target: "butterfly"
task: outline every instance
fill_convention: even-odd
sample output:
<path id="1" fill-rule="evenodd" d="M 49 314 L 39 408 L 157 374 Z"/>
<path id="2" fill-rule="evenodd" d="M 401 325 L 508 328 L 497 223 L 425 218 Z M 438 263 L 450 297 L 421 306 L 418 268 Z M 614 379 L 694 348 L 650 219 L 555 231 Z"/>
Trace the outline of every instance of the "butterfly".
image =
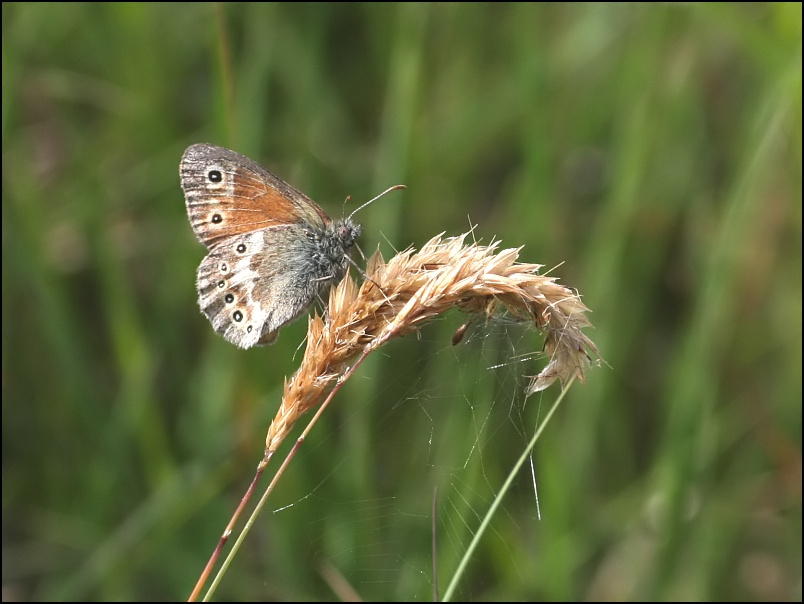
<path id="1" fill-rule="evenodd" d="M 335 283 L 340 281 L 348 269 L 350 251 L 363 228 L 350 217 L 334 221 L 310 198 L 243 155 L 218 146 L 201 143 L 187 147 L 180 164 L 180 176 L 190 223 L 197 237 L 210 250 L 197 270 L 198 302 L 202 312 L 225 339 L 242 348 L 274 343 L 281 327 L 299 317 Z"/>

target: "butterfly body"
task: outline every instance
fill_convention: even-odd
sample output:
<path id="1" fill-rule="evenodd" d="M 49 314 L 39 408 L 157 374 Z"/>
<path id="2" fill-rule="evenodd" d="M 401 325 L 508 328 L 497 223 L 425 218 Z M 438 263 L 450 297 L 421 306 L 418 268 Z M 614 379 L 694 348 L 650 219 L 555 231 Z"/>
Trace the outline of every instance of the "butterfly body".
<path id="1" fill-rule="evenodd" d="M 297 318 L 344 276 L 348 267 L 348 256 L 362 229 L 360 225 L 348 218 L 334 221 L 311 199 L 244 156 L 223 148 L 207 144 L 189 146 L 181 160 L 180 173 L 189 219 L 196 235 L 210 250 L 199 266 L 197 277 L 199 305 L 217 332 L 241 348 L 273 343 L 281 327 Z"/>

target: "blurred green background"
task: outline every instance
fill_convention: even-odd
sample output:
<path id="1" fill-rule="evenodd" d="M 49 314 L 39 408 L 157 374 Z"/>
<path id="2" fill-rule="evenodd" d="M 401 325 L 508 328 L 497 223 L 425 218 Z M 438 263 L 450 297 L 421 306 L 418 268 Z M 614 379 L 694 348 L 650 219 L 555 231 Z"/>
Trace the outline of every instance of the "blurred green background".
<path id="1" fill-rule="evenodd" d="M 592 308 L 590 334 L 608 363 L 572 389 L 463 575 L 456 597 L 465 600 L 801 600 L 801 439 L 802 375 L 801 4 L 75 4 L 3 3 L 2 382 L 3 600 L 173 600 L 186 598 L 256 467 L 284 380 L 298 365 L 306 321 L 285 328 L 275 347 L 241 351 L 217 336 L 196 306 L 195 270 L 205 252 L 189 228 L 178 178 L 179 158 L 191 142 L 214 142 L 250 156 L 318 201 L 334 217 L 397 182 L 409 186 L 360 212 L 366 251 L 419 246 L 435 234 L 473 232 L 482 243 L 498 236 L 506 247 L 524 246 L 520 260 L 546 264 Z M 473 326 L 459 347 L 449 339 L 465 318 L 457 312 L 379 351 L 342 390 L 289 469 L 215 596 L 222 600 L 327 600 L 345 598 L 333 575 L 366 600 L 433 599 L 432 506 L 436 487 L 438 585 L 442 592 L 506 474 L 559 392 L 558 386 L 524 401 L 525 376 L 541 369 L 539 334 L 504 323 Z"/>

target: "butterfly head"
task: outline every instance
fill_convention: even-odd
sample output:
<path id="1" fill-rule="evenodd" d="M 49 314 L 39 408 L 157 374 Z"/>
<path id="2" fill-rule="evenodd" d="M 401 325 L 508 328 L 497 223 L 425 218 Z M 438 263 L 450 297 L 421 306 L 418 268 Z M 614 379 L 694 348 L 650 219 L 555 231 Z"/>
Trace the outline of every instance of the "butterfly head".
<path id="1" fill-rule="evenodd" d="M 351 248 L 362 233 L 362 226 L 350 218 L 334 221 L 333 228 L 335 235 L 343 248 L 344 252 L 348 253 Z"/>

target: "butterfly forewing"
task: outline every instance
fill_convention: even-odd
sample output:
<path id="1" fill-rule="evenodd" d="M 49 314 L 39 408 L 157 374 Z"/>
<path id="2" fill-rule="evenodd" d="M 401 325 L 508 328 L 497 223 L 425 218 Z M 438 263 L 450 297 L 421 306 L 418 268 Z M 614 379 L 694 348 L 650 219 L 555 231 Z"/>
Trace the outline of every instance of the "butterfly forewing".
<path id="1" fill-rule="evenodd" d="M 273 175 L 246 157 L 224 148 L 206 144 L 196 144 L 187 149 L 182 159 L 180 169 L 182 185 L 185 195 L 187 209 L 192 228 L 201 242 L 211 249 L 227 239 L 238 235 L 284 224 L 306 221 L 319 228 L 323 228 L 330 220 L 324 211 L 307 196 Z"/>

